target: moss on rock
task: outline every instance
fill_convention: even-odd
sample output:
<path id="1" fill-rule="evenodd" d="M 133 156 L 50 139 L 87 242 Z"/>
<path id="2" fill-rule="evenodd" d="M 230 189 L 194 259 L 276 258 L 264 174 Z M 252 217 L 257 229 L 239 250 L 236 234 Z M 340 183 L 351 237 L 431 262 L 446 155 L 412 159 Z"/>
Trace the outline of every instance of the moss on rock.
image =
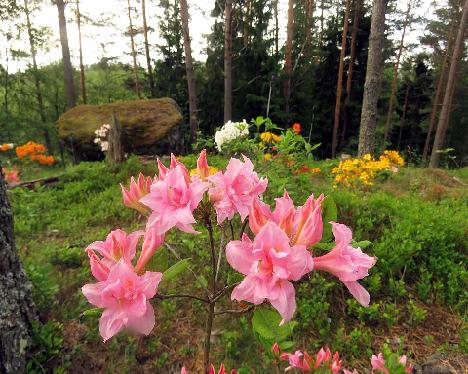
<path id="1" fill-rule="evenodd" d="M 71 141 L 80 148 L 92 146 L 95 136 L 94 131 L 103 124 L 111 122 L 113 111 L 123 126 L 123 143 L 125 151 L 135 151 L 141 148 L 153 146 L 166 137 L 176 127 L 183 123 L 183 117 L 179 107 L 173 99 L 167 98 L 125 101 L 101 105 L 81 105 L 73 108 L 61 115 L 58 121 L 59 137 L 69 145 Z"/>

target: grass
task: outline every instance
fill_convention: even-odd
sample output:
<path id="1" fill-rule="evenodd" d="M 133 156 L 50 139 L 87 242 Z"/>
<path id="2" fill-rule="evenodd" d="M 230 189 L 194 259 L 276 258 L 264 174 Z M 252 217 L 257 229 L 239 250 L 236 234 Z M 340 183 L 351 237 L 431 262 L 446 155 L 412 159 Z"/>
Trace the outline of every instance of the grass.
<path id="1" fill-rule="evenodd" d="M 368 367 L 368 357 L 387 341 L 394 343 L 403 338 L 404 349 L 418 361 L 437 351 L 466 351 L 468 338 L 461 333 L 463 316 L 467 306 L 466 227 L 468 168 L 451 171 L 405 168 L 365 190 L 333 188 L 328 172 L 333 166 L 333 162 L 311 162 L 323 170 L 320 174 L 292 174 L 290 168 L 276 163 L 259 162 L 256 169 L 269 178 L 269 188 L 265 198 L 270 202 L 286 188 L 299 206 L 311 192 L 329 194 L 337 203 L 339 220 L 353 228 L 355 240 L 369 240 L 373 243 L 364 250 L 380 258 L 364 283 L 373 297 L 370 308 L 361 308 L 338 281 L 326 275 L 316 273 L 297 289 L 296 347 L 312 350 L 326 344 L 344 354 L 346 366 L 359 368 Z M 153 161 L 144 166 L 135 156 L 119 167 L 111 167 L 104 163 L 84 163 L 58 171 L 61 175 L 59 182 L 50 186 L 37 186 L 32 190 L 16 188 L 9 193 L 14 208 L 17 245 L 26 270 L 34 285 L 34 296 L 45 325 L 36 327 L 34 360 L 30 361 L 30 372 L 45 370 L 74 373 L 97 372 L 169 372 L 184 363 L 194 370 L 200 368 L 202 356 L 203 306 L 196 302 L 168 300 L 156 302 L 157 320 L 155 329 L 149 337 L 133 337 L 122 333 L 104 345 L 98 335 L 97 316 L 83 316 L 83 312 L 91 307 L 80 293 L 80 287 L 91 280 L 84 248 L 93 240 L 102 240 L 110 230 L 120 227 L 130 231 L 144 224 L 140 216 L 121 205 L 120 182 L 127 183 L 130 177 L 141 171 L 150 176 L 157 170 Z M 248 372 L 269 373 L 268 359 L 261 358 L 263 348 L 253 337 L 249 314 L 240 318 L 218 317 L 214 324 L 214 362 L 224 361 L 228 367 L 244 367 Z M 193 266 L 198 269 L 207 262 L 206 235 L 193 236 L 170 233 L 167 240 L 182 256 L 194 258 Z M 185 274 L 163 292 L 181 288 L 198 289 L 189 274 Z M 225 166 L 226 160 L 220 157 L 211 157 L 210 163 L 220 167 Z M 195 166 L 195 157 L 187 156 L 183 161 L 190 167 Z M 168 256 L 168 266 L 176 261 Z"/>

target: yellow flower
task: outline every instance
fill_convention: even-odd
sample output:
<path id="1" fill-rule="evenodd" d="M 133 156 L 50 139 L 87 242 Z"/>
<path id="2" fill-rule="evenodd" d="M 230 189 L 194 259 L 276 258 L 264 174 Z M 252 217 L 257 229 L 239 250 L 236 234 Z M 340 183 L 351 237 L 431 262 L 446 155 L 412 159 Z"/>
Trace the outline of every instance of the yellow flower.
<path id="1" fill-rule="evenodd" d="M 272 157 L 273 156 L 269 153 L 267 153 L 263 155 L 264 159 L 264 160 L 269 161 Z"/>

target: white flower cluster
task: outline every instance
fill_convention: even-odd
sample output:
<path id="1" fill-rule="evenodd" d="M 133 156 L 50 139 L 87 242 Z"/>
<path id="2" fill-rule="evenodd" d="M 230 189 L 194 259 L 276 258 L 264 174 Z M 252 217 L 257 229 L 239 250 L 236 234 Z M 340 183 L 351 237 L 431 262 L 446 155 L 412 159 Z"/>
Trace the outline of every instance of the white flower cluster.
<path id="1" fill-rule="evenodd" d="M 240 137 L 249 135 L 249 126 L 245 119 L 241 122 L 236 122 L 228 121 L 220 130 L 216 131 L 215 136 L 215 141 L 217 149 L 221 152 L 222 146 L 223 144 L 228 143 Z"/>
<path id="2" fill-rule="evenodd" d="M 98 144 L 103 152 L 107 152 L 109 144 L 108 143 L 107 139 L 108 133 L 112 125 L 108 124 L 103 124 L 103 125 L 96 130 L 95 129 L 95 134 L 96 136 L 94 140 L 94 143 Z"/>

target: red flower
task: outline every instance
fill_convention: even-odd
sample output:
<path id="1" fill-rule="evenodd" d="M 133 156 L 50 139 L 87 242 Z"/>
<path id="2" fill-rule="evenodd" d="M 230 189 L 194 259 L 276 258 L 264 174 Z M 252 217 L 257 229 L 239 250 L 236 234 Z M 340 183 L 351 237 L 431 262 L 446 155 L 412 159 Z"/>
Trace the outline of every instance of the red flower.
<path id="1" fill-rule="evenodd" d="M 294 123 L 292 127 L 293 131 L 297 134 L 300 134 L 301 132 L 301 127 L 300 123 Z"/>

